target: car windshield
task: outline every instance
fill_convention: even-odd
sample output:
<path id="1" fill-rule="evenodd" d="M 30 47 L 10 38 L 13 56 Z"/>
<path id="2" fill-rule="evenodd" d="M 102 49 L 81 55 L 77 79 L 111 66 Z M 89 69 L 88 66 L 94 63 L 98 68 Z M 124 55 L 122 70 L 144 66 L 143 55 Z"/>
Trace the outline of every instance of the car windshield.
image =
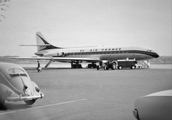
<path id="1" fill-rule="evenodd" d="M 17 68 L 11 68 L 7 70 L 10 75 L 13 76 L 17 76 L 15 75 L 22 76 L 27 76 L 24 70 Z"/>

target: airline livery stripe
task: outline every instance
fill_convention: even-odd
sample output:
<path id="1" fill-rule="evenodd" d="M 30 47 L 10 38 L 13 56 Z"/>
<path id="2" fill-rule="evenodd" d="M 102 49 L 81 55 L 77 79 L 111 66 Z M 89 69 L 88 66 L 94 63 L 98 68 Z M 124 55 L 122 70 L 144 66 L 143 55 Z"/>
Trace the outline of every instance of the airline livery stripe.
<path id="1" fill-rule="evenodd" d="M 154 57 L 159 56 L 157 54 L 152 52 L 146 51 L 132 50 L 121 50 L 119 51 L 101 51 L 87 52 L 77 52 L 65 53 L 66 57 L 68 55 L 87 55 L 102 54 L 122 54 L 125 53 L 123 54 L 128 53 L 135 53 L 148 55 Z"/>

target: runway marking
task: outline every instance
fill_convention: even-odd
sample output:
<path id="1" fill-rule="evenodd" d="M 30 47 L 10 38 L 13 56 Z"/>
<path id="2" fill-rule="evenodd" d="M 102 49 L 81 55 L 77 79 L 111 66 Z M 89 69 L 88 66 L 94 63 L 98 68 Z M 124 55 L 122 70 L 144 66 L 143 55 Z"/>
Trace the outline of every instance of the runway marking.
<path id="1" fill-rule="evenodd" d="M 59 103 L 52 104 L 41 106 L 36 107 L 32 108 L 24 109 L 20 110 L 12 111 L 1 113 L 0 114 L 1 115 L 5 115 L 6 114 L 18 112 L 23 111 L 31 110 L 43 108 L 48 107 L 60 105 L 72 103 L 77 102 L 84 101 L 88 99 L 79 99 L 77 100 L 68 101 Z"/>

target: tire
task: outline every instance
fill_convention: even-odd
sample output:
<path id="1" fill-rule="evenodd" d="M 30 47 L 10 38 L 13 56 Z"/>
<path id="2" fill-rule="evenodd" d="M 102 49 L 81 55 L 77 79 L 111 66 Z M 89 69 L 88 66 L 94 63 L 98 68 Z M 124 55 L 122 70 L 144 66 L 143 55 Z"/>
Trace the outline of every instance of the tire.
<path id="1" fill-rule="evenodd" d="M 91 68 L 93 66 L 90 64 L 88 64 L 88 68 Z"/>
<path id="2" fill-rule="evenodd" d="M 0 105 L 4 105 L 5 104 L 5 100 L 0 96 Z"/>
<path id="3" fill-rule="evenodd" d="M 114 70 L 116 69 L 116 64 L 114 63 L 111 64 L 111 69 Z"/>
<path id="4" fill-rule="evenodd" d="M 137 67 L 134 65 L 130 67 L 132 68 L 130 69 L 135 69 Z"/>
<path id="5" fill-rule="evenodd" d="M 28 105 L 33 105 L 34 104 L 36 100 L 34 99 L 32 100 L 23 101 Z"/>
<path id="6" fill-rule="evenodd" d="M 107 70 L 107 67 L 105 66 L 102 68 L 105 70 Z"/>
<path id="7" fill-rule="evenodd" d="M 118 70 L 119 68 L 121 71 L 122 67 L 123 66 L 118 66 Z"/>
<path id="8" fill-rule="evenodd" d="M 107 65 L 106 70 L 109 70 L 109 66 L 108 67 Z"/>
<path id="9" fill-rule="evenodd" d="M 77 64 L 76 67 L 77 68 L 82 68 L 82 65 L 81 64 Z"/>
<path id="10" fill-rule="evenodd" d="M 76 68 L 77 67 L 75 63 L 74 65 L 73 63 L 72 68 Z"/>
<path id="11" fill-rule="evenodd" d="M 97 70 L 101 69 L 99 68 L 101 67 L 97 66 Z"/>
<path id="12" fill-rule="evenodd" d="M 71 68 L 74 68 L 74 64 L 71 64 Z"/>
<path id="13" fill-rule="evenodd" d="M 97 68 L 97 65 L 95 64 L 93 64 L 93 68 Z"/>
<path id="14" fill-rule="evenodd" d="M 3 98 L 2 99 L 0 95 L 0 110 L 7 110 L 7 107 L 5 105 L 5 100 Z"/>
<path id="15" fill-rule="evenodd" d="M 79 65 L 81 69 L 82 67 L 81 63 L 80 65 Z"/>

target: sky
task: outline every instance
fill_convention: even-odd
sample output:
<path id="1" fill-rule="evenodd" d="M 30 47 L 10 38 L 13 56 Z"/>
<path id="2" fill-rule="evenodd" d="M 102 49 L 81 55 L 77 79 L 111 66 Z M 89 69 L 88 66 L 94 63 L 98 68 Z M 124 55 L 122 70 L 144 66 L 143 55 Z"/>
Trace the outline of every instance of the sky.
<path id="1" fill-rule="evenodd" d="M 0 11 L 0 56 L 14 55 L 21 56 L 33 56 L 37 49 L 36 47 L 23 47 L 18 45 L 25 44 L 33 45 L 36 44 L 36 32 L 41 32 L 44 36 L 48 42 L 56 46 L 62 47 L 95 46 L 139 46 L 151 49 L 158 53 L 161 56 L 172 56 L 172 43 L 171 32 L 172 34 L 171 25 L 172 19 L 171 0 L 11 0 L 5 3 L 7 5 L 3 7 L 1 2 Z"/>

